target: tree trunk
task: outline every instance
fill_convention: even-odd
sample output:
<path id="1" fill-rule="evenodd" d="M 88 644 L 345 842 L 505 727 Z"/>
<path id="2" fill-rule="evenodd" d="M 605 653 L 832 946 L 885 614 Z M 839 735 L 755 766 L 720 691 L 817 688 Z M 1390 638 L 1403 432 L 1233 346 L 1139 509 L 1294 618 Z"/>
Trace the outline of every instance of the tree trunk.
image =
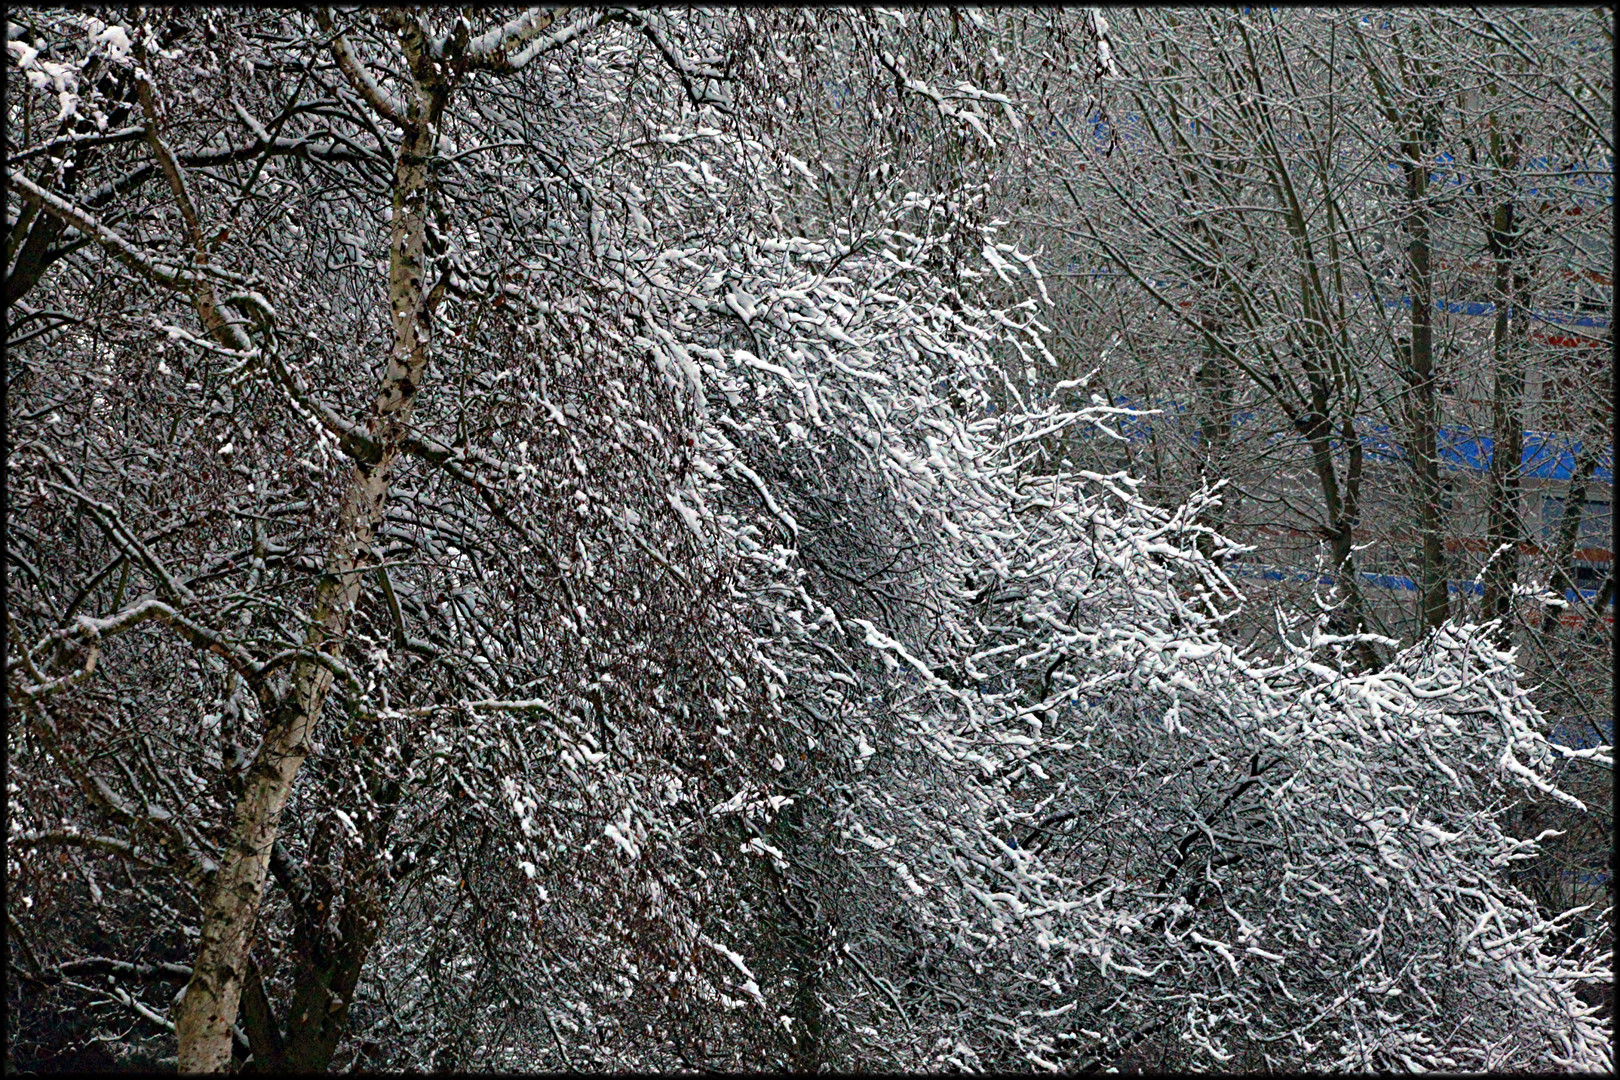
<path id="1" fill-rule="evenodd" d="M 1512 595 L 1518 580 L 1519 545 L 1523 536 L 1520 520 L 1520 478 L 1523 443 L 1522 405 L 1524 390 L 1523 356 L 1513 337 L 1522 343 L 1523 313 L 1513 310 L 1518 299 L 1513 262 L 1516 251 L 1514 203 L 1506 200 L 1495 208 L 1487 240 L 1493 258 L 1496 313 L 1493 340 L 1495 374 L 1493 390 L 1493 446 L 1489 474 L 1487 530 L 1490 562 L 1484 576 L 1483 618 L 1499 620 L 1496 638 L 1505 648 L 1512 640 Z"/>
<path id="2" fill-rule="evenodd" d="M 301 951 L 299 978 L 288 1013 L 287 1033 L 281 1067 L 291 1072 L 321 1072 L 327 1069 L 346 1027 L 348 1009 L 366 960 L 380 932 L 383 916 L 378 868 L 373 867 L 371 872 L 345 889 L 337 931 L 329 938 L 323 922 L 300 927 Z"/>
<path id="3" fill-rule="evenodd" d="M 1327 418 L 1328 386 L 1318 378 L 1311 382 L 1311 411 L 1296 421 L 1311 450 L 1314 470 L 1323 495 L 1327 524 L 1323 531 L 1329 543 L 1331 571 L 1344 603 L 1333 615 L 1330 625 L 1336 634 L 1365 634 L 1369 630 L 1364 596 L 1361 590 L 1354 557 L 1354 530 L 1359 514 L 1359 500 L 1363 455 L 1349 416 L 1344 417 L 1341 436 L 1347 438 L 1349 465 L 1342 483 L 1333 460 L 1332 447 L 1333 428 Z M 1381 663 L 1372 642 L 1362 641 L 1354 649 L 1355 664 L 1363 671 L 1377 670 Z"/>
<path id="4" fill-rule="evenodd" d="M 1205 482 L 1230 477 L 1229 447 L 1232 429 L 1233 383 L 1229 362 L 1210 341 L 1220 337 L 1224 328 L 1213 315 L 1205 314 L 1201 320 L 1206 336 L 1205 352 L 1195 375 L 1198 414 L 1197 419 L 1204 452 Z M 1218 533 L 1222 532 L 1230 510 L 1225 501 L 1235 489 L 1229 487 L 1220 504 L 1201 515 L 1200 523 Z M 1213 539 L 1202 535 L 1198 539 L 1198 546 L 1202 553 L 1219 564 L 1222 557 L 1215 555 Z"/>
<path id="5" fill-rule="evenodd" d="M 1588 487 L 1604 448 L 1613 446 L 1612 375 L 1608 367 L 1609 348 L 1572 349 L 1565 359 L 1569 374 L 1562 380 L 1569 390 L 1568 426 L 1572 439 L 1578 440 L 1561 520 L 1551 554 L 1552 570 L 1551 588 L 1559 593 L 1578 588 L 1578 575 L 1574 563 Z M 1543 632 L 1550 644 L 1559 622 L 1558 609 L 1550 607 L 1543 620 Z"/>
<path id="6" fill-rule="evenodd" d="M 1412 141 L 1403 147 L 1408 203 L 1408 258 L 1407 273 L 1411 304 L 1411 339 L 1407 350 L 1405 378 L 1409 432 L 1408 450 L 1417 480 L 1417 520 L 1420 543 L 1420 581 L 1419 618 L 1425 626 L 1436 629 L 1449 616 L 1441 500 L 1441 485 L 1437 441 L 1440 416 L 1433 357 L 1433 280 L 1431 260 L 1432 245 L 1427 197 L 1428 170 L 1422 141 Z"/>
<path id="7" fill-rule="evenodd" d="M 1553 569 L 1550 584 L 1551 590 L 1561 596 L 1567 591 L 1578 587 L 1574 559 L 1588 483 L 1595 470 L 1599 449 L 1589 437 L 1582 442 L 1580 450 L 1576 453 L 1559 527 L 1550 557 Z M 1548 606 L 1543 618 L 1542 633 L 1549 645 L 1559 625 L 1560 606 Z"/>
<path id="8" fill-rule="evenodd" d="M 217 1072 L 231 1067 L 231 1039 L 247 965 L 247 953 L 262 898 L 266 871 L 282 813 L 334 678 L 332 669 L 312 658 L 298 662 L 284 698 L 270 719 L 261 749 L 246 775 L 231 834 L 204 906 L 202 930 L 194 972 L 177 1012 L 178 1067 L 181 1072 Z M 421 89 L 417 95 L 396 162 L 389 283 L 393 329 L 390 359 L 367 423 L 374 453 L 354 465 L 331 549 L 316 594 L 306 646 L 312 652 L 339 658 L 365 575 L 375 529 L 381 520 L 393 461 L 398 452 L 427 360 L 428 324 L 423 261 L 428 157 L 434 146 L 434 121 L 443 94 Z"/>
<path id="9" fill-rule="evenodd" d="M 8 261 L 8 271 L 5 286 L 5 304 L 7 311 L 22 299 L 36 284 L 53 260 L 49 258 L 50 251 L 62 232 L 63 226 L 59 219 L 50 214 L 38 213 L 30 224 L 19 219 L 19 229 L 27 223 L 28 228 L 17 255 Z"/>

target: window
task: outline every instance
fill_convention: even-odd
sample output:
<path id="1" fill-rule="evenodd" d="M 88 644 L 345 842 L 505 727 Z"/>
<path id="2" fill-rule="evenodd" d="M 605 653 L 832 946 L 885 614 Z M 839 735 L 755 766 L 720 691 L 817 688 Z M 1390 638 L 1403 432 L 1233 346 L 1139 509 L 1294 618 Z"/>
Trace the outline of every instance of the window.
<path id="1" fill-rule="evenodd" d="M 1612 523 L 1610 502 L 1601 500 L 1587 500 L 1584 504 L 1579 533 L 1578 546 L 1608 548 L 1612 539 Z"/>

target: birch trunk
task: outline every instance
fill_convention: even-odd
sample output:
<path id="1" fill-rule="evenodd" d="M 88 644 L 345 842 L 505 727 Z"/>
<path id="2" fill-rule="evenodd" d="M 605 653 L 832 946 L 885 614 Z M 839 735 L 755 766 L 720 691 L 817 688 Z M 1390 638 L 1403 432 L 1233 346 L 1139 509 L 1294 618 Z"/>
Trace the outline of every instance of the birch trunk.
<path id="1" fill-rule="evenodd" d="M 231 1067 L 232 1034 L 248 965 L 247 955 L 264 890 L 266 872 L 283 811 L 333 681 L 331 669 L 312 659 L 299 662 L 245 779 L 232 830 L 204 907 L 202 932 L 193 974 L 176 1014 L 180 1072 L 220 1072 Z M 392 342 L 388 364 L 368 420 L 372 454 L 355 463 L 340 513 L 338 525 L 315 596 L 306 648 L 336 657 L 342 652 L 351 617 L 367 573 L 374 531 L 381 520 L 391 472 L 426 365 L 429 331 L 423 265 L 428 158 L 434 146 L 434 121 L 443 102 L 441 90 L 419 84 L 396 161 L 390 260 Z"/>

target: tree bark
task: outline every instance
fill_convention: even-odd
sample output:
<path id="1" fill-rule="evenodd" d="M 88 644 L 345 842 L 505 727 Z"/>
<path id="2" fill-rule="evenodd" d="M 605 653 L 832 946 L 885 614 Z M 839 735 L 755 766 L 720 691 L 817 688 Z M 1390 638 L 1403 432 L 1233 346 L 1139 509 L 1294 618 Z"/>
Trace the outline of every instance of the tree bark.
<path id="1" fill-rule="evenodd" d="M 295 1072 L 321 1072 L 327 1069 L 346 1028 L 348 1010 L 364 964 L 380 932 L 383 916 L 378 868 L 374 867 L 345 889 L 336 932 L 328 936 L 323 911 L 312 912 L 321 921 L 300 926 L 295 938 L 299 946 L 301 970 L 288 1012 L 287 1035 L 281 1061 L 284 1069 Z"/>
<path id="2" fill-rule="evenodd" d="M 1332 449 L 1332 427 L 1326 416 L 1328 392 L 1325 385 L 1318 380 L 1312 382 L 1312 411 L 1299 421 L 1311 451 L 1314 471 L 1321 489 L 1328 523 L 1325 530 L 1334 580 L 1343 600 L 1343 606 L 1334 613 L 1331 624 L 1336 634 L 1367 634 L 1366 602 L 1360 586 L 1354 555 L 1354 530 L 1359 518 L 1359 500 L 1364 458 L 1350 416 L 1344 417 L 1341 433 L 1347 444 L 1349 461 L 1342 484 L 1333 460 Z M 1356 643 L 1354 654 L 1357 667 L 1365 671 L 1375 670 L 1381 665 L 1378 653 L 1370 641 Z"/>
<path id="3" fill-rule="evenodd" d="M 1218 350 L 1206 345 L 1205 354 L 1196 372 L 1195 381 L 1198 391 L 1198 423 L 1205 456 L 1206 480 L 1229 477 L 1230 473 L 1229 448 L 1232 430 L 1233 382 L 1228 363 Z M 1213 507 L 1202 516 L 1201 523 L 1218 533 L 1223 531 L 1229 510 L 1225 503 L 1225 496 L 1221 505 Z M 1219 564 L 1223 559 L 1215 553 L 1212 538 L 1200 535 L 1198 545 L 1203 554 Z M 1211 337 L 1219 336 L 1223 329 L 1213 316 L 1205 315 L 1205 332 Z"/>
<path id="4" fill-rule="evenodd" d="M 1402 147 L 1408 204 L 1408 249 L 1407 272 L 1411 304 L 1411 336 L 1406 355 L 1406 388 L 1409 456 L 1417 479 L 1417 521 L 1420 543 L 1420 621 L 1431 629 L 1444 624 L 1449 612 L 1443 532 L 1440 468 L 1437 442 L 1440 414 L 1434 366 L 1432 242 L 1427 197 L 1428 175 L 1424 141 L 1416 138 Z"/>
<path id="5" fill-rule="evenodd" d="M 1550 557 L 1552 566 L 1550 589 L 1561 597 L 1566 591 L 1579 588 L 1574 560 L 1588 484 L 1595 470 L 1599 449 L 1589 437 L 1584 440 L 1576 454 L 1559 525 Z M 1549 606 L 1543 617 L 1542 634 L 1549 646 L 1559 626 L 1561 607 Z"/>
<path id="6" fill-rule="evenodd" d="M 1493 388 L 1493 447 L 1489 472 L 1487 537 L 1491 549 L 1484 577 L 1483 618 L 1498 620 L 1497 642 L 1504 647 L 1511 643 L 1513 629 L 1511 623 L 1513 590 L 1518 581 L 1519 544 L 1523 538 L 1520 509 L 1520 479 L 1523 450 L 1522 408 L 1525 382 L 1522 347 L 1526 323 L 1522 312 L 1517 310 L 1522 281 L 1515 265 L 1518 252 L 1517 224 L 1513 199 L 1505 198 L 1493 209 L 1487 230 L 1487 246 L 1493 261 L 1493 285 L 1496 316 L 1493 332 L 1494 383 Z M 1490 136 L 1493 165 L 1516 164 L 1516 160 L 1505 161 L 1503 144 L 1493 119 Z"/>
<path id="7" fill-rule="evenodd" d="M 354 465 L 323 574 L 318 585 L 305 644 L 309 650 L 338 658 L 367 572 L 373 535 L 381 520 L 391 472 L 426 365 L 429 327 L 423 258 L 429 157 L 434 147 L 436 121 L 445 96 L 442 84 L 418 81 L 396 162 L 389 278 L 392 326 L 391 354 L 367 423 L 375 455 Z M 262 899 L 266 872 L 282 814 L 334 678 L 332 669 L 312 658 L 297 664 L 288 690 L 270 719 L 262 745 L 246 776 L 231 835 L 204 906 L 202 929 L 194 973 L 176 1014 L 180 1072 L 219 1072 L 231 1067 L 231 1037 L 247 967 L 247 952 Z"/>

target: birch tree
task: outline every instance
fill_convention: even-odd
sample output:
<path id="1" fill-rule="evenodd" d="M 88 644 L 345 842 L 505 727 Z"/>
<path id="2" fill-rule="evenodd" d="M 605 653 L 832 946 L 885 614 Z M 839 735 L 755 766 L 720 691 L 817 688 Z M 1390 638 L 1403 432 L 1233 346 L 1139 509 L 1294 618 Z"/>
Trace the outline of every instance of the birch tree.
<path id="1" fill-rule="evenodd" d="M 31 600 L 12 636 L 11 694 L 29 723 L 11 731 L 39 798 L 69 777 L 86 804 L 21 803 L 22 848 L 99 852 L 154 874 L 168 956 L 158 965 L 73 957 L 125 980 L 110 996 L 178 1035 L 182 1068 L 221 1069 L 248 1053 L 264 1067 L 320 1068 L 331 1060 L 375 951 L 422 939 L 385 937 L 396 914 L 418 935 L 475 926 L 487 951 L 491 925 L 556 894 L 592 914 L 569 961 L 581 996 L 608 1005 L 591 973 L 654 964 L 702 1011 L 759 995 L 726 934 L 748 930 L 709 901 L 753 864 L 697 842 L 692 828 L 733 836 L 732 818 L 707 814 L 770 762 L 771 677 L 737 601 L 749 553 L 779 574 L 784 555 L 755 541 L 792 524 L 734 439 L 796 439 L 825 421 L 806 363 L 861 373 L 902 337 L 959 360 L 1020 320 L 905 301 L 917 264 L 941 243 L 925 199 L 908 204 L 924 235 L 885 240 L 900 260 L 879 278 L 838 276 L 851 241 L 773 238 L 772 156 L 746 125 L 772 105 L 742 98 L 724 60 L 744 61 L 760 22 L 739 16 L 527 12 L 479 31 L 458 16 L 382 13 L 175 18 L 157 27 L 51 15 L 9 49 L 14 65 L 62 103 L 61 131 L 23 149 L 11 174 L 13 236 L 26 268 L 68 313 L 16 352 L 30 397 L 13 396 L 13 491 L 37 489 L 39 516 L 16 532 Z M 457 1012 L 436 972 L 416 972 L 362 1002 L 380 1032 Z M 766 358 L 752 328 L 764 304 L 786 329 L 805 324 L 818 352 Z M 107 537 L 67 558 L 47 542 L 57 507 Z M 81 163 L 131 199 L 100 215 L 72 199 Z M 789 401 L 730 429 L 712 422 L 779 380 Z M 533 994 L 528 954 L 509 938 L 489 976 Z M 142 709 L 147 691 L 100 696 L 135 671 L 166 685 L 170 708 Z M 764 504 L 718 513 L 711 500 L 736 483 Z M 178 977 L 186 986 L 172 1020 L 152 993 Z M 104 754 L 140 730 L 133 773 Z M 175 518 L 175 475 L 207 482 Z M 103 139 L 101 118 L 140 107 L 140 121 Z M 368 388 L 363 353 L 387 357 Z M 65 348 L 71 364 L 46 364 L 45 347 Z"/>

